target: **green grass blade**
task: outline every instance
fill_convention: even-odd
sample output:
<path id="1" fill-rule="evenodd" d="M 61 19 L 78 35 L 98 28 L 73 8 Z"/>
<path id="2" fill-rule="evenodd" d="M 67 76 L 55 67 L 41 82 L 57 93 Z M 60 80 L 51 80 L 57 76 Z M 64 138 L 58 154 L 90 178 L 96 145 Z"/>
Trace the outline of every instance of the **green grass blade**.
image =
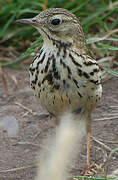
<path id="1" fill-rule="evenodd" d="M 104 70 L 110 74 L 116 77 L 118 77 L 118 71 L 115 71 L 109 68 L 105 67 L 103 67 Z"/>
<path id="2" fill-rule="evenodd" d="M 15 18 L 15 14 L 13 14 L 6 24 L 4 26 L 0 34 L 0 38 L 2 38 L 4 36 L 5 32 L 8 28 Z"/>
<path id="3" fill-rule="evenodd" d="M 103 43 L 101 47 L 96 47 L 96 49 L 111 50 L 112 51 L 118 51 L 118 47 L 115 47 L 104 44 Z"/>
<path id="4" fill-rule="evenodd" d="M 88 179 L 91 180 L 105 180 L 104 178 L 93 177 L 87 176 L 73 176 L 73 178 Z M 112 178 L 107 178 L 106 180 L 112 180 L 114 179 Z"/>
<path id="5" fill-rule="evenodd" d="M 102 38 L 92 37 L 88 39 L 87 40 L 87 44 L 90 44 L 102 41 L 106 40 L 104 41 L 114 41 L 118 42 L 118 38 L 105 38 L 107 39 Z"/>

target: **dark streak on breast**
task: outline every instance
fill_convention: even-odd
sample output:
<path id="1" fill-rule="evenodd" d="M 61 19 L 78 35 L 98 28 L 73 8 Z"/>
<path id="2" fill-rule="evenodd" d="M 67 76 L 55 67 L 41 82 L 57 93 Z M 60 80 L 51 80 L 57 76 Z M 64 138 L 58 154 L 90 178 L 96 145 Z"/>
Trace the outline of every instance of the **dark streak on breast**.
<path id="1" fill-rule="evenodd" d="M 83 66 L 76 61 L 75 60 L 73 56 L 72 57 L 71 53 L 69 53 L 69 56 L 74 64 L 77 66 L 81 67 Z"/>
<path id="2" fill-rule="evenodd" d="M 48 57 L 47 63 L 45 67 L 44 71 L 46 74 L 50 65 L 51 59 L 52 58 Z"/>
<path id="3" fill-rule="evenodd" d="M 63 59 L 60 59 L 60 63 L 66 70 L 67 68 L 68 74 L 68 78 L 71 79 L 72 72 L 71 71 L 70 67 L 65 64 L 62 60 Z"/>
<path id="4" fill-rule="evenodd" d="M 60 75 L 56 67 L 56 60 L 53 54 L 51 58 L 52 60 L 52 68 L 53 70 L 52 71 L 54 75 L 54 78 L 58 80 L 59 78 L 60 80 Z"/>
<path id="5" fill-rule="evenodd" d="M 87 74 L 89 73 L 83 72 L 83 76 L 88 79 L 91 77 Z"/>
<path id="6" fill-rule="evenodd" d="M 80 97 L 82 97 L 82 96 L 78 90 L 77 92 Z"/>
<path id="7" fill-rule="evenodd" d="M 52 73 L 48 73 L 44 78 L 42 81 L 42 84 L 47 80 L 50 85 L 54 84 L 53 83 L 53 78 Z"/>
<path id="8" fill-rule="evenodd" d="M 96 73 L 99 72 L 99 69 L 95 68 L 95 70 L 94 68 L 92 72 L 90 72 L 90 76 L 91 74 L 92 76 Z"/>
<path id="9" fill-rule="evenodd" d="M 35 70 L 35 68 L 31 67 L 30 66 L 29 70 L 32 76 L 33 76 L 33 74 Z"/>
<path id="10" fill-rule="evenodd" d="M 89 62 L 84 61 L 86 62 L 82 62 L 87 66 L 97 65 L 97 66 L 99 65 L 95 62 L 87 61 Z"/>
<path id="11" fill-rule="evenodd" d="M 91 83 L 98 85 L 101 84 L 97 81 L 99 80 L 90 80 Z"/>
<path id="12" fill-rule="evenodd" d="M 79 76 L 81 77 L 82 75 L 82 70 L 78 68 L 77 71 Z"/>
<path id="13" fill-rule="evenodd" d="M 32 63 L 32 65 L 37 58 L 39 59 L 43 51 L 43 47 L 42 50 L 41 48 L 38 54 L 37 52 L 37 54 L 33 60 Z"/>
<path id="14" fill-rule="evenodd" d="M 37 64 L 37 65 L 42 64 L 45 58 L 45 53 L 44 53 L 42 58 L 41 59 Z"/>
<path id="15" fill-rule="evenodd" d="M 76 79 L 73 79 L 73 81 L 78 88 L 79 88 L 79 87 L 78 83 Z"/>
<path id="16" fill-rule="evenodd" d="M 66 47 L 64 47 L 63 52 L 63 58 L 66 58 L 67 50 L 66 52 Z"/>

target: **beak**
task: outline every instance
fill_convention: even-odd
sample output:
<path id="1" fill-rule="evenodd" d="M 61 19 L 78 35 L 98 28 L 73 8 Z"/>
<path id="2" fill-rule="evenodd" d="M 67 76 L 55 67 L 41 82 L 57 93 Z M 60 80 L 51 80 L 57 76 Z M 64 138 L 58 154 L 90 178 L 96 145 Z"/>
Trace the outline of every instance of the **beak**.
<path id="1" fill-rule="evenodd" d="M 21 19 L 14 21 L 17 23 L 23 24 L 27 24 L 35 26 L 37 26 L 38 22 L 37 24 L 36 18 L 32 18 L 30 19 Z"/>

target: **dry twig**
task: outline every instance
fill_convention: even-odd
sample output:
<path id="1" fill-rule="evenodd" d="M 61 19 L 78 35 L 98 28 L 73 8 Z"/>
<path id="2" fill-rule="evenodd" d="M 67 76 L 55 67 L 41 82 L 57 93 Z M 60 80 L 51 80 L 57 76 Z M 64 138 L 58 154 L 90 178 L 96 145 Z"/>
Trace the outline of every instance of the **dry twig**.
<path id="1" fill-rule="evenodd" d="M 35 164 L 32 164 L 32 165 L 20 167 L 19 168 L 15 168 L 6 170 L 1 170 L 0 173 L 14 172 L 17 171 L 24 170 L 30 168 L 35 168 L 39 165 Z"/>
<path id="2" fill-rule="evenodd" d="M 108 151 L 112 151 L 112 149 L 108 146 L 94 137 L 92 136 L 91 136 L 93 140 L 99 144 L 103 147 Z"/>
<path id="3" fill-rule="evenodd" d="M 30 113 L 34 115 L 38 114 L 37 113 L 32 111 L 32 110 L 18 102 L 15 102 L 15 104 L 26 110 Z"/>

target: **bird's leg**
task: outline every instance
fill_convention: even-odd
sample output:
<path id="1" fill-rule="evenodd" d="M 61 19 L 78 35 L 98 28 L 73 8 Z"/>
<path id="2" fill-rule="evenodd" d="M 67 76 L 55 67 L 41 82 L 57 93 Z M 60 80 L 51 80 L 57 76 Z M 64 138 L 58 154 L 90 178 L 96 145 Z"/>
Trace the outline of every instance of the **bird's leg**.
<path id="1" fill-rule="evenodd" d="M 87 115 L 86 120 L 86 132 L 87 136 L 86 134 L 87 148 L 87 164 L 82 173 L 80 174 L 83 175 L 87 175 L 90 169 L 91 169 L 90 158 L 90 149 L 91 143 L 90 145 L 91 131 L 91 117 Z"/>
<path id="2" fill-rule="evenodd" d="M 90 165 L 90 146 L 91 148 L 90 140 L 91 132 L 89 128 L 87 130 L 87 165 L 89 169 Z"/>
<path id="3" fill-rule="evenodd" d="M 87 122 L 87 167 L 89 170 L 90 166 L 90 154 L 91 142 L 90 144 L 91 136 L 91 117 L 88 117 Z"/>

